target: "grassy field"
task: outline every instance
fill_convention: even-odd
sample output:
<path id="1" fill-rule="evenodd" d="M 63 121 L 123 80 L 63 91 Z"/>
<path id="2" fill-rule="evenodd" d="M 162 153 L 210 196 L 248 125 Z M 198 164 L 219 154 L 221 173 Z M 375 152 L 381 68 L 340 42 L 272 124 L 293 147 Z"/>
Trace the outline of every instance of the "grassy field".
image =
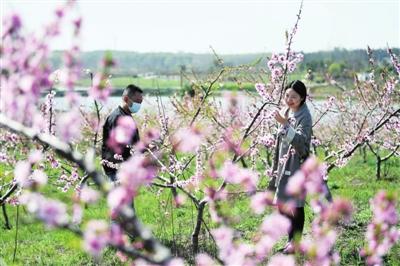
<path id="1" fill-rule="evenodd" d="M 12 230 L 5 230 L 3 216 L 0 219 L 0 265 L 117 265 L 121 264 L 112 249 L 107 249 L 99 262 L 95 260 L 81 250 L 81 242 L 79 238 L 70 232 L 59 230 L 49 230 L 30 216 L 23 207 L 17 207 L 6 206 L 12 226 Z M 364 234 L 371 217 L 369 200 L 380 189 L 399 192 L 400 170 L 400 162 L 399 158 L 389 161 L 390 165 L 387 176 L 377 181 L 374 176 L 375 171 L 373 157 L 368 157 L 367 163 L 363 162 L 361 156 L 356 155 L 347 166 L 341 169 L 336 169 L 331 172 L 329 184 L 334 195 L 350 199 L 354 203 L 355 211 L 351 222 L 339 228 L 340 235 L 335 248 L 340 253 L 342 265 L 364 265 L 363 261 L 357 253 L 364 243 Z M 153 231 L 156 236 L 172 249 L 174 254 L 186 257 L 191 261 L 190 248 L 191 233 L 194 226 L 196 212 L 195 207 L 188 201 L 182 208 L 175 208 L 172 204 L 170 191 L 159 192 L 155 187 L 148 187 L 142 189 L 135 201 L 138 215 Z M 247 195 L 232 195 L 231 210 L 236 219 L 236 228 L 248 242 L 252 240 L 255 230 L 262 220 L 262 216 L 256 216 L 250 210 L 248 205 L 249 199 Z M 85 222 L 89 219 L 108 219 L 104 199 L 85 209 Z M 60 199 L 69 203 L 71 192 L 63 193 L 56 187 L 55 183 L 58 176 L 57 170 L 52 170 L 49 175 L 52 185 L 47 187 L 44 193 Z M 385 265 L 400 265 L 400 244 L 398 243 L 385 258 Z M 208 251 L 215 255 L 215 246 L 203 227 L 200 242 L 200 249 Z M 309 234 L 309 229 L 312 213 L 307 205 L 306 210 L 306 222 L 305 235 Z M 205 220 L 213 227 L 207 214 Z M 17 212 L 19 216 L 19 226 L 16 225 Z M 17 247 L 14 261 L 13 256 L 16 243 Z M 0 171 L 8 170 L 0 165 Z"/>
<path id="2" fill-rule="evenodd" d="M 116 88 L 123 88 L 132 83 L 140 87 L 145 88 L 151 88 L 155 89 L 160 88 L 160 89 L 169 88 L 177 89 L 180 88 L 180 80 L 178 79 L 153 78 L 151 78 L 137 77 L 137 78 L 126 76 L 114 77 L 111 80 L 112 86 Z M 86 78 L 88 79 L 84 79 L 80 80 L 79 85 L 82 86 L 90 86 L 90 79 Z"/>
<path id="3" fill-rule="evenodd" d="M 122 76 L 124 77 L 113 77 L 112 82 L 113 90 L 112 95 L 117 96 L 121 95 L 121 90 L 129 84 L 134 84 L 144 89 L 146 94 L 155 95 L 159 93 L 163 95 L 171 95 L 175 93 L 179 93 L 183 94 L 184 90 L 188 90 L 190 86 L 187 80 L 182 81 L 183 90 L 181 87 L 181 83 L 179 79 L 170 79 L 153 77 L 149 78 L 139 77 L 133 78 L 135 77 Z M 321 83 L 308 84 L 310 95 L 317 99 L 324 99 L 329 96 L 335 95 L 336 96 L 342 92 L 336 87 Z M 213 90 L 217 93 L 220 91 L 237 91 L 242 90 L 255 92 L 255 84 L 250 82 L 244 82 L 239 85 L 235 82 L 231 81 L 222 81 L 214 84 Z M 301 79 L 305 78 L 303 73 L 294 73 L 289 75 L 289 80 Z M 81 79 L 78 85 L 84 87 L 90 86 L 90 79 Z"/>

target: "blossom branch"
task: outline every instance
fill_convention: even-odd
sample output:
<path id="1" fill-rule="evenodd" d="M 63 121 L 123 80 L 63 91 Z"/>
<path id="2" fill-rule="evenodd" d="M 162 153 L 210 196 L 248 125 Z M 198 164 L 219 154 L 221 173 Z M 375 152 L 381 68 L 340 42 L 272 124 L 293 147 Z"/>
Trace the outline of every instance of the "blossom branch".
<path id="1" fill-rule="evenodd" d="M 55 137 L 47 134 L 38 134 L 35 130 L 28 128 L 17 122 L 10 119 L 3 114 L 0 114 L 0 126 L 16 133 L 21 134 L 39 143 L 48 145 L 64 158 L 75 163 L 91 177 L 102 192 L 107 195 L 110 189 L 109 185 L 105 181 L 102 175 L 97 172 L 93 160 L 93 152 L 88 152 L 86 156 L 84 157 L 78 152 L 71 149 L 70 145 L 61 141 Z M 168 249 L 162 245 L 155 239 L 153 237 L 150 231 L 141 224 L 132 210 L 127 207 L 120 209 L 119 214 L 121 218 L 121 225 L 126 232 L 132 232 L 143 240 L 145 249 L 153 253 L 154 251 L 153 259 L 149 254 L 143 257 L 150 262 L 155 262 L 162 264 L 170 260 L 171 259 L 171 255 Z"/>
<path id="2" fill-rule="evenodd" d="M 396 115 L 400 114 L 400 108 L 393 112 L 384 120 L 381 119 L 379 123 L 371 130 L 365 135 L 367 136 L 371 136 L 376 132 L 383 126 L 393 117 L 398 116 Z M 346 152 L 345 153 L 342 157 L 343 158 L 347 158 L 351 156 L 365 141 L 364 139 L 363 141 L 359 142 L 350 150 Z M 331 163 L 327 168 L 327 172 L 330 172 L 336 165 L 335 163 Z M 325 158 L 325 162 L 326 161 L 329 156 Z M 342 152 L 344 151 L 343 149 Z"/>

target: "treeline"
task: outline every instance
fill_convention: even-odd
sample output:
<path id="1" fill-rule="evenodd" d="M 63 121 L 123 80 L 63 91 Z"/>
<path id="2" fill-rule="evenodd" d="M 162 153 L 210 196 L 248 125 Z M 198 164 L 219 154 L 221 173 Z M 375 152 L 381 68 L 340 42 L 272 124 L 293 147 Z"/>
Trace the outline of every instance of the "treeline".
<path id="1" fill-rule="evenodd" d="M 218 66 L 218 60 L 215 55 L 211 54 L 179 53 L 143 53 L 124 51 L 111 51 L 113 57 L 117 64 L 114 73 L 118 75 L 137 75 L 147 73 L 153 73 L 159 75 L 174 75 L 179 74 L 181 70 L 188 71 L 194 71 L 197 73 L 203 73 L 215 70 Z M 335 69 L 359 72 L 368 70 L 368 56 L 366 50 L 350 50 L 337 48 L 331 51 L 326 51 L 307 53 L 304 54 L 304 60 L 299 66 L 299 71 L 305 71 L 311 69 L 316 72 L 327 71 L 330 67 Z M 226 66 L 235 66 L 255 63 L 255 67 L 266 67 L 266 61 L 271 53 L 259 53 L 255 54 L 222 54 L 218 56 Z M 93 51 L 91 52 L 83 52 L 81 57 L 84 68 L 88 68 L 96 71 L 106 51 Z M 376 62 L 383 67 L 390 67 L 390 59 L 386 49 L 379 49 L 373 51 Z M 61 65 L 62 51 L 53 52 L 52 59 L 53 66 L 57 68 Z M 394 53 L 398 55 L 400 51 L 400 48 L 394 48 Z"/>

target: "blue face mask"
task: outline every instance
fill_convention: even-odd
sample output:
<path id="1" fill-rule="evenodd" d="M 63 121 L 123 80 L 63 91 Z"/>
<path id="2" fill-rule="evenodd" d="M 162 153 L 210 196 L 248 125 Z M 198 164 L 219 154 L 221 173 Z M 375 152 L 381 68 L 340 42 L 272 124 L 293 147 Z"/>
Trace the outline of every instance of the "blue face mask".
<path id="1" fill-rule="evenodd" d="M 131 106 L 130 105 L 129 109 L 132 113 L 136 113 L 140 110 L 141 104 L 139 103 L 133 102 Z"/>

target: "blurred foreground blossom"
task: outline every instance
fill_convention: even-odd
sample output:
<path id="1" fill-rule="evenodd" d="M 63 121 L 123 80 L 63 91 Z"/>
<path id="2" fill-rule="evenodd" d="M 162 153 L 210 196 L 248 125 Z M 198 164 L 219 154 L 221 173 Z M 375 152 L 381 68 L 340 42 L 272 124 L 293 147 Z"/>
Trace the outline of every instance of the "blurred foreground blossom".
<path id="1" fill-rule="evenodd" d="M 135 133 L 137 127 L 132 117 L 128 116 L 123 116 L 118 119 L 116 127 L 112 129 L 109 137 L 107 141 L 107 145 L 113 149 L 116 153 L 120 154 L 122 151 L 124 145 L 126 145 L 130 144 L 132 137 Z"/>
<path id="2" fill-rule="evenodd" d="M 398 215 L 396 210 L 397 198 L 395 194 L 384 191 L 379 191 L 371 201 L 371 205 L 373 213 L 373 217 L 371 223 L 367 226 L 366 237 L 367 242 L 365 247 L 360 252 L 361 255 L 366 258 L 366 265 L 383 265 L 382 257 L 389 252 L 392 246 L 396 244 L 400 239 L 400 229 L 397 227 L 398 223 Z"/>
<path id="3" fill-rule="evenodd" d="M 96 257 L 100 256 L 102 251 L 108 243 L 109 241 L 109 237 L 108 226 L 106 222 L 102 220 L 92 220 L 90 221 L 89 221 L 86 227 L 86 231 L 84 233 L 84 249 L 90 253 L 92 255 Z"/>
<path id="4" fill-rule="evenodd" d="M 203 136 L 199 129 L 198 129 L 194 127 L 189 127 L 191 128 L 184 128 L 180 129 L 174 134 L 172 138 L 172 142 L 174 149 L 183 152 L 195 152 L 200 145 L 203 139 Z"/>
<path id="5" fill-rule="evenodd" d="M 254 191 L 256 188 L 258 181 L 258 173 L 254 172 L 249 169 L 245 169 L 238 166 L 230 161 L 225 161 L 225 162 L 222 168 L 220 169 L 219 174 L 226 182 L 233 184 L 239 184 L 243 186 L 247 191 Z"/>

